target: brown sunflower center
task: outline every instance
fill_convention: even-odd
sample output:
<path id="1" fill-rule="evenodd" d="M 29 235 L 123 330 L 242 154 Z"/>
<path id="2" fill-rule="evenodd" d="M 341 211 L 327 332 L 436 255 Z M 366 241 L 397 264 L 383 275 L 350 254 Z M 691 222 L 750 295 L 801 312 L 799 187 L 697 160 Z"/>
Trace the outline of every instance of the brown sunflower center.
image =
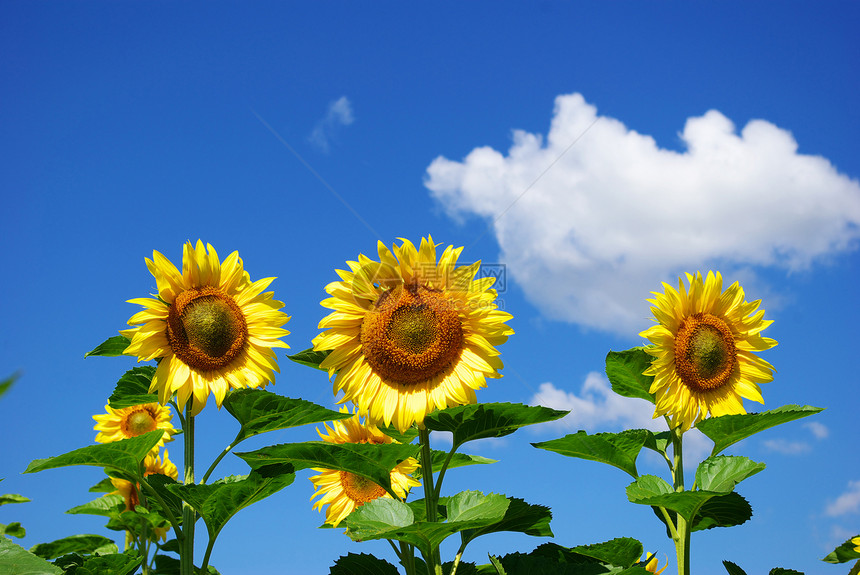
<path id="1" fill-rule="evenodd" d="M 728 326 L 722 319 L 707 313 L 699 313 L 685 319 L 675 338 L 675 355 L 676 369 L 683 383 L 692 391 L 699 393 L 717 389 L 728 383 L 738 364 L 734 339 Z"/>
<path id="2" fill-rule="evenodd" d="M 415 384 L 429 380 L 447 369 L 458 357 L 463 348 L 464 340 L 462 325 L 456 304 L 442 293 L 413 284 L 396 287 L 383 293 L 372 310 L 368 311 L 362 323 L 361 337 L 362 351 L 369 364 L 383 379 L 402 384 Z"/>
<path id="3" fill-rule="evenodd" d="M 341 484 L 347 496 L 358 506 L 380 497 L 386 494 L 385 489 L 368 479 L 345 471 L 340 471 L 340 476 Z"/>
<path id="4" fill-rule="evenodd" d="M 135 411 L 126 418 L 125 425 L 126 435 L 133 437 L 156 429 L 157 425 L 156 418 L 146 409 Z"/>
<path id="5" fill-rule="evenodd" d="M 226 366 L 242 351 L 249 336 L 244 315 L 232 297 L 211 285 L 184 291 L 178 296 L 169 310 L 167 324 L 168 341 L 177 357 L 190 367 L 199 371 L 208 371 Z"/>

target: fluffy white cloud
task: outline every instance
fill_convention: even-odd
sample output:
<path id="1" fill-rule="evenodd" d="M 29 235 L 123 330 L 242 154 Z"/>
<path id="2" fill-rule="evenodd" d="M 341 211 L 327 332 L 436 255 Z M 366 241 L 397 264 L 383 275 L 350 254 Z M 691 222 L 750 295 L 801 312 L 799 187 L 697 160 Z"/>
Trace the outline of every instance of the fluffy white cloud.
<path id="1" fill-rule="evenodd" d="M 848 485 L 848 489 L 835 500 L 826 506 L 825 514 L 832 517 L 860 511 L 860 481 L 850 481 Z"/>
<path id="2" fill-rule="evenodd" d="M 829 436 L 829 429 L 824 425 L 818 422 L 808 422 L 803 425 L 803 427 L 809 429 L 810 431 L 816 439 L 823 440 Z"/>
<path id="3" fill-rule="evenodd" d="M 825 158 L 800 154 L 791 133 L 763 120 L 751 120 L 738 135 L 731 121 L 715 109 L 688 120 L 680 136 L 687 148 L 682 153 L 658 147 L 653 138 L 628 129 L 621 121 L 602 115 L 579 94 L 558 96 L 548 136 L 514 130 L 513 143 L 506 155 L 489 147 L 475 148 L 462 162 L 437 157 L 428 168 L 424 184 L 452 217 L 475 215 L 490 219 L 511 277 L 521 285 L 528 298 L 547 316 L 620 333 L 647 327 L 648 310 L 644 298 L 664 280 L 676 284 L 679 273 L 718 263 L 726 271 L 753 265 L 797 269 L 808 265 L 816 257 L 853 247 L 860 234 L 860 184 L 840 173 Z"/>
<path id="4" fill-rule="evenodd" d="M 337 100 L 330 103 L 326 115 L 315 125 L 314 129 L 309 137 L 310 142 L 323 152 L 328 152 L 330 147 L 330 141 L 339 127 L 349 125 L 353 123 L 354 119 L 351 103 L 345 95 Z"/>
<path id="5" fill-rule="evenodd" d="M 763 444 L 765 448 L 771 451 L 788 455 L 795 455 L 805 453 L 810 451 L 811 447 L 808 443 L 801 441 L 791 441 L 783 439 L 764 440 Z"/>

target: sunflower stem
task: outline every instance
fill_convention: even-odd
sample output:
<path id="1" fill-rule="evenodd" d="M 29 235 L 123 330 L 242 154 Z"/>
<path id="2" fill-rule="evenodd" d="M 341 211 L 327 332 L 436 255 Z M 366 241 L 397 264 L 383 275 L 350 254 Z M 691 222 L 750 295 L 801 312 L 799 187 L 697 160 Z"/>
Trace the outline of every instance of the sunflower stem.
<path id="1" fill-rule="evenodd" d="M 183 501 L 182 510 L 182 534 L 180 558 L 180 575 L 194 575 L 193 557 L 194 545 L 194 526 L 196 518 L 196 512 L 187 502 Z M 189 401 L 186 407 L 186 416 L 183 428 L 184 432 L 184 485 L 194 485 L 194 417 L 191 411 L 193 402 Z"/>
<path id="2" fill-rule="evenodd" d="M 432 522 L 437 522 L 437 514 L 438 496 L 434 489 L 433 483 L 432 452 L 430 446 L 430 431 L 423 426 L 419 426 L 419 440 L 421 447 L 422 480 L 425 494 L 425 504 L 427 517 L 427 521 Z M 430 550 L 430 554 L 428 566 L 428 571 L 436 575 L 442 575 L 442 567 L 440 557 L 439 546 L 433 546 Z"/>
<path id="3" fill-rule="evenodd" d="M 216 467 L 220 462 L 241 440 L 238 434 L 237 436 L 218 456 L 213 462 L 207 470 L 201 480 L 200 484 L 205 484 L 207 480 Z"/>
<path id="4" fill-rule="evenodd" d="M 690 560 L 691 526 L 681 514 L 677 512 L 676 517 L 677 522 L 675 535 L 673 539 L 675 544 L 678 570 L 678 575 L 690 575 Z M 672 470 L 674 487 L 675 492 L 684 492 L 684 476 L 682 443 L 683 435 L 682 426 L 678 426 L 671 429 L 671 434 L 673 446 L 673 466 Z"/>

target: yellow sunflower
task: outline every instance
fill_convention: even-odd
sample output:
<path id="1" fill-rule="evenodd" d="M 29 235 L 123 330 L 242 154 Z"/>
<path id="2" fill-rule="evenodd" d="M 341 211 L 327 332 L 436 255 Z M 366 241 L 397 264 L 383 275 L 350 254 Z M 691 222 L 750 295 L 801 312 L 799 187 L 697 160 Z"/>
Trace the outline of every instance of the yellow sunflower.
<path id="1" fill-rule="evenodd" d="M 668 557 L 666 564 L 661 569 L 657 570 L 659 562 L 655 554 L 648 552 L 644 561 L 646 571 L 659 575 L 668 567 Z"/>
<path id="2" fill-rule="evenodd" d="M 850 542 L 853 545 L 855 545 L 854 550 L 855 552 L 860 553 L 860 536 L 858 536 L 851 539 Z"/>
<path id="3" fill-rule="evenodd" d="M 429 236 L 421 241 L 419 250 L 407 239 L 390 251 L 382 242 L 378 243 L 378 263 L 360 254 L 357 262 L 347 261 L 350 271 L 336 270 L 341 280 L 327 285 L 326 290 L 332 297 L 322 301 L 322 306 L 335 310 L 319 323 L 319 329 L 327 329 L 313 340 L 315 350 L 332 352 L 320 365 L 334 378 L 334 392 L 344 391 L 341 402 L 352 401 L 375 422 L 393 423 L 401 432 L 415 423 L 421 425 L 427 413 L 449 406 L 476 402 L 475 390 L 486 385 L 485 378 L 498 378 L 502 365 L 496 346 L 506 341 L 514 331 L 504 323 L 513 316 L 497 309 L 493 277 L 475 279 L 481 262 L 456 268 L 456 262 L 463 248 L 447 247 L 437 261 L 436 245 Z"/>
<path id="4" fill-rule="evenodd" d="M 172 434 L 176 432 L 171 422 L 172 414 L 169 408 L 156 403 L 148 403 L 125 408 L 113 409 L 109 404 L 105 406 L 106 413 L 94 415 L 93 419 L 97 422 L 93 429 L 100 432 L 96 435 L 95 441 L 101 443 L 109 443 L 137 436 L 158 429 L 164 429 L 164 436 L 153 449 L 157 451 L 167 441 L 172 441 Z"/>
<path id="5" fill-rule="evenodd" d="M 354 510 L 365 503 L 380 497 L 392 497 L 385 489 L 372 481 L 348 472 L 314 468 L 321 474 L 309 478 L 315 484 L 315 491 L 310 500 L 322 495 L 312 508 L 321 510 L 323 506 L 328 505 L 326 512 L 326 523 L 336 526 Z M 360 443 L 387 444 L 394 440 L 378 430 L 376 426 L 366 421 L 362 424 L 359 414 L 355 414 L 352 419 L 334 421 L 331 428 L 326 422 L 327 434 L 319 433 L 323 440 L 332 443 Z M 421 484 L 410 476 L 418 467 L 418 461 L 414 458 L 408 458 L 391 471 L 390 478 L 392 489 L 399 498 L 405 498 L 411 488 Z"/>
<path id="6" fill-rule="evenodd" d="M 175 480 L 178 479 L 178 471 L 175 465 L 169 459 L 168 453 L 165 449 L 163 457 L 155 454 L 148 454 L 144 460 L 144 477 L 154 474 L 159 474 L 167 476 Z M 111 482 L 117 491 L 115 493 L 122 495 L 125 501 L 127 510 L 133 510 L 140 502 L 139 491 L 140 487 L 127 480 L 115 478 L 111 478 Z"/>
<path id="7" fill-rule="evenodd" d="M 151 392 L 158 390 L 160 404 L 166 404 L 175 391 L 179 408 L 183 409 L 190 398 L 193 416 L 205 406 L 210 390 L 219 408 L 229 388 L 260 387 L 274 381 L 274 372 L 279 371 L 273 347 L 289 347 L 279 339 L 290 332 L 280 327 L 290 318 L 279 310 L 284 304 L 273 299 L 272 292 L 263 292 L 274 278 L 265 278 L 252 283 L 236 251 L 221 262 L 212 246 L 198 241 L 195 248 L 189 241 L 184 245 L 182 273 L 161 253 L 154 251 L 152 260 L 146 259 L 147 267 L 156 279 L 158 290 L 157 299 L 143 298 L 128 300 L 147 308 L 132 317 L 128 323 L 137 327 L 120 333 L 133 340 L 123 353 L 139 357 L 139 361 L 161 358 L 150 388 Z"/>
<path id="8" fill-rule="evenodd" d="M 705 281 L 698 271 L 695 276 L 687 273 L 688 289 L 680 278 L 678 291 L 664 283 L 665 293 L 654 292 L 651 310 L 658 324 L 639 334 L 655 344 L 644 349 L 655 358 L 643 374 L 655 376 L 649 392 L 656 394 L 655 416 L 669 415 L 674 425 L 680 425 L 684 431 L 709 415 L 745 414 L 742 398 L 764 403 L 758 384 L 773 381 L 773 366 L 753 353 L 769 349 L 778 344 L 775 340 L 761 336 L 760 332 L 772 323 L 763 319 L 764 310 L 756 311 L 761 301 L 745 302 L 742 287 L 736 282 L 723 292 L 721 274 L 709 272 Z"/>

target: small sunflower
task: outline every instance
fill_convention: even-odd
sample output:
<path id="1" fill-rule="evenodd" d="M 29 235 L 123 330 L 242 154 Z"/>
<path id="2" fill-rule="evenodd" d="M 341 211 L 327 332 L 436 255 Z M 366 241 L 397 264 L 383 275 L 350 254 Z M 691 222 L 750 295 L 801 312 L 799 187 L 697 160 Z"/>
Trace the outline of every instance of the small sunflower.
<path id="1" fill-rule="evenodd" d="M 124 354 L 138 356 L 139 361 L 161 358 L 149 391 L 158 390 L 160 404 L 166 404 L 175 391 L 180 410 L 191 400 L 192 415 L 199 413 L 205 405 L 211 391 L 219 408 L 229 388 L 257 388 L 273 381 L 278 367 L 273 347 L 289 347 L 279 339 L 290 332 L 280 327 L 290 318 L 279 310 L 284 304 L 273 299 L 272 292 L 263 292 L 274 278 L 265 278 L 252 283 L 236 251 L 221 262 L 212 246 L 198 241 L 195 248 L 189 241 L 184 245 L 182 273 L 161 253 L 154 251 L 152 260 L 146 259 L 147 267 L 156 279 L 158 290 L 157 299 L 143 298 L 128 300 L 146 307 L 127 322 L 135 328 L 120 332 L 132 340 Z"/>
<path id="2" fill-rule="evenodd" d="M 778 344 L 775 340 L 761 336 L 760 332 L 773 323 L 763 319 L 764 310 L 756 311 L 761 301 L 745 302 L 742 287 L 736 282 L 723 292 L 721 274 L 709 272 L 705 281 L 699 272 L 694 276 L 687 273 L 688 289 L 680 278 L 678 291 L 664 283 L 665 293 L 654 292 L 651 309 L 658 324 L 639 334 L 654 343 L 644 350 L 655 358 L 643 374 L 655 376 L 649 392 L 656 394 L 655 416 L 670 415 L 674 426 L 681 425 L 684 431 L 709 415 L 745 414 L 742 397 L 764 404 L 758 384 L 773 381 L 773 366 L 753 353 L 769 349 Z"/>
<path id="3" fill-rule="evenodd" d="M 385 489 L 372 481 L 348 472 L 315 468 L 320 474 L 310 478 L 316 488 L 311 500 L 318 496 L 322 496 L 312 507 L 321 510 L 323 506 L 328 505 L 326 512 L 326 523 L 336 526 L 354 510 L 365 503 L 380 497 L 392 497 Z M 355 414 L 351 419 L 332 422 L 332 428 L 326 422 L 327 435 L 317 431 L 324 441 L 332 443 L 362 443 L 385 444 L 390 443 L 394 440 L 378 430 L 376 426 L 367 422 L 361 423 L 359 414 Z M 408 458 L 393 469 L 390 474 L 391 487 L 399 498 L 405 498 L 409 490 L 421 483 L 409 476 L 418 468 L 418 461 L 414 458 Z"/>
<path id="4" fill-rule="evenodd" d="M 668 557 L 666 564 L 661 569 L 657 570 L 659 563 L 658 559 L 655 554 L 648 552 L 644 561 L 645 565 L 644 567 L 647 571 L 656 575 L 660 575 L 668 566 Z"/>
<path id="5" fill-rule="evenodd" d="M 854 549 L 855 552 L 860 553 L 860 536 L 859 536 L 852 538 L 850 541 L 851 544 L 855 546 Z"/>
<path id="6" fill-rule="evenodd" d="M 158 429 L 164 429 L 164 436 L 153 449 L 157 451 L 167 441 L 172 441 L 172 434 L 176 432 L 171 422 L 172 414 L 169 407 L 154 403 L 148 403 L 125 408 L 113 409 L 109 404 L 105 406 L 106 414 L 93 415 L 93 419 L 97 422 L 93 429 L 100 432 L 96 435 L 95 441 L 101 443 L 108 443 L 130 438 Z"/>
<path id="7" fill-rule="evenodd" d="M 319 329 L 327 329 L 312 340 L 316 351 L 332 350 L 320 366 L 334 376 L 334 392 L 344 391 L 342 402 L 351 401 L 374 422 L 393 423 L 401 432 L 415 423 L 421 425 L 427 413 L 450 406 L 476 402 L 475 390 L 486 385 L 485 378 L 498 378 L 502 365 L 496 346 L 505 342 L 514 331 L 504 323 L 513 316 L 497 309 L 493 277 L 475 279 L 481 262 L 459 267 L 455 264 L 463 248 L 447 247 L 437 261 L 435 244 L 430 236 L 420 242 L 420 250 L 407 240 L 390 251 L 382 242 L 378 243 L 379 263 L 360 254 L 357 262 L 347 261 L 350 271 L 336 270 L 341 280 L 327 285 L 326 290 L 331 296 L 320 304 L 334 311 L 319 323 Z"/>
<path id="8" fill-rule="evenodd" d="M 163 457 L 155 454 L 148 454 L 144 460 L 144 477 L 154 474 L 159 474 L 167 476 L 175 480 L 178 479 L 178 471 L 175 465 L 169 459 L 168 453 L 165 449 Z M 122 495 L 125 501 L 127 510 L 133 510 L 140 502 L 139 491 L 140 487 L 125 479 L 111 478 L 111 482 L 116 489 L 116 493 Z"/>

